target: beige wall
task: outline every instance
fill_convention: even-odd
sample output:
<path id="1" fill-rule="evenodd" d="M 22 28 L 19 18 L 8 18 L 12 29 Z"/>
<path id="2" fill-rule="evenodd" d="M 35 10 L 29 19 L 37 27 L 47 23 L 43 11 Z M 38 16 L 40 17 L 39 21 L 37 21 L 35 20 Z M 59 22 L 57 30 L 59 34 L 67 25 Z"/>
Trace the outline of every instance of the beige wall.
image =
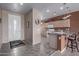
<path id="1" fill-rule="evenodd" d="M 1 49 L 2 41 L 2 23 L 0 23 L 0 47 Z"/>
<path id="2" fill-rule="evenodd" d="M 39 20 L 40 21 L 42 16 L 43 16 L 41 12 L 36 9 L 33 8 L 33 45 L 37 44 L 41 42 L 41 23 L 37 24 L 35 24 L 35 20 Z"/>
<path id="3" fill-rule="evenodd" d="M 2 41 L 2 23 L 0 21 L 0 47 L 1 49 Z"/>
<path id="4" fill-rule="evenodd" d="M 21 35 L 22 33 L 21 37 L 22 35 L 21 40 L 24 40 L 24 15 L 12 12 L 4 10 L 2 10 L 2 43 L 6 43 L 9 42 L 8 37 L 8 16 L 9 12 L 10 14 L 19 15 L 23 18 L 20 20 L 22 20 L 21 24 L 22 28 L 21 29 Z"/>
<path id="5" fill-rule="evenodd" d="M 24 16 L 24 15 L 12 12 L 4 10 L 2 10 L 2 43 L 6 43 L 9 42 L 8 37 L 8 14 L 10 13 L 16 15 L 20 15 L 22 17 L 21 24 L 22 29 L 21 30 L 21 35 L 22 33 L 21 37 L 22 35 L 21 39 L 24 40 L 25 38 L 26 42 L 27 42 L 27 41 L 34 45 L 35 44 L 36 44 L 40 43 L 41 39 L 41 33 L 40 35 L 41 31 L 40 32 L 41 27 L 39 23 L 38 26 L 36 23 L 35 25 L 35 20 L 39 19 L 40 21 L 41 19 L 42 13 L 41 13 L 37 10 L 36 9 L 32 9 L 31 11 Z M 27 24 L 28 20 L 30 25 L 29 24 L 29 28 L 27 28 Z M 24 19 L 25 19 L 25 20 L 24 21 Z"/>
<path id="6" fill-rule="evenodd" d="M 26 17 L 25 22 L 25 36 L 26 42 L 28 42 L 33 45 L 37 44 L 41 42 L 41 28 L 40 24 L 35 24 L 35 20 L 39 20 L 37 19 L 41 20 L 42 13 L 37 10 L 33 8 L 31 11 L 26 14 L 25 19 Z M 29 28 L 27 28 L 27 23 L 29 20 Z"/>
<path id="7" fill-rule="evenodd" d="M 8 41 L 8 15 L 7 14 L 8 12 L 4 10 L 2 10 L 2 43 L 7 43 Z"/>
<path id="8" fill-rule="evenodd" d="M 0 48 L 1 48 L 2 40 L 2 23 L 0 19 Z M 1 8 L 0 10 L 0 17 L 1 19 Z"/>
<path id="9" fill-rule="evenodd" d="M 25 16 L 25 22 L 24 20 L 25 26 L 25 32 L 24 30 L 25 34 L 25 39 L 26 43 L 32 44 L 32 10 L 28 12 Z M 29 28 L 28 26 L 29 24 Z"/>
<path id="10" fill-rule="evenodd" d="M 39 15 L 40 16 L 43 15 L 38 11 L 36 9 L 32 9 L 26 16 L 25 14 L 25 21 L 24 19 L 24 15 L 19 14 L 17 13 L 9 12 L 11 11 L 2 10 L 2 43 L 5 43 L 9 42 L 8 37 L 8 13 L 15 14 L 16 15 L 20 15 L 22 17 L 21 24 L 22 28 L 21 31 L 22 35 L 21 39 L 24 40 L 24 39 L 32 44 L 36 44 L 40 43 L 41 39 L 41 35 L 39 34 L 42 33 L 38 30 L 40 30 L 40 24 L 38 25 L 35 24 L 35 19 L 37 19 Z M 29 24 L 29 28 L 27 28 L 27 24 L 28 20 L 30 25 Z M 41 16 L 40 18 L 39 16 L 39 21 L 41 18 Z M 25 36 L 24 34 L 25 31 Z"/>
<path id="11" fill-rule="evenodd" d="M 21 14 L 21 40 L 25 40 L 24 33 L 24 15 Z"/>

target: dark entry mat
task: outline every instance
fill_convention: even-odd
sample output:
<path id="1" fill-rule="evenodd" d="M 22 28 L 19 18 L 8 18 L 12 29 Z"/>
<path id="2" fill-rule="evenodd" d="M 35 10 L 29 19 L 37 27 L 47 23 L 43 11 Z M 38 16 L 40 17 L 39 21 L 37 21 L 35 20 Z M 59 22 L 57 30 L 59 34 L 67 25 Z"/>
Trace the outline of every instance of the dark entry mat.
<path id="1" fill-rule="evenodd" d="M 14 48 L 20 46 L 25 45 L 23 41 L 19 40 L 15 40 L 17 41 L 11 41 L 10 44 L 10 48 Z"/>

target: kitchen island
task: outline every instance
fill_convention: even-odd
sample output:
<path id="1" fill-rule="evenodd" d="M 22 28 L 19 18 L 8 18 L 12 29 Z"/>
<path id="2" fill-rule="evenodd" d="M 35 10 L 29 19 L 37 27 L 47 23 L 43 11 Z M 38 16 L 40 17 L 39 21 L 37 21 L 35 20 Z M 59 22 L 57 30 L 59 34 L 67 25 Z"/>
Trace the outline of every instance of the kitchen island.
<path id="1" fill-rule="evenodd" d="M 58 50 L 62 53 L 64 50 L 66 46 L 66 40 L 65 39 L 66 35 L 65 37 L 66 33 L 62 32 L 48 32 L 49 42 L 50 42 L 50 46 L 55 49 Z"/>

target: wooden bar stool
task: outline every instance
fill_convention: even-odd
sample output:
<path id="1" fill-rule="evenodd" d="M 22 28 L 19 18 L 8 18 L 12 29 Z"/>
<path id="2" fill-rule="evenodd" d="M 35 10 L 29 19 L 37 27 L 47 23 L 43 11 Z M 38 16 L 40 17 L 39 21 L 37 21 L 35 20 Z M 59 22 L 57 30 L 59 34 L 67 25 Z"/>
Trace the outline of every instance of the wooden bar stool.
<path id="1" fill-rule="evenodd" d="M 71 49 L 73 53 L 73 49 L 77 49 L 78 53 L 79 52 L 78 48 L 77 39 L 77 35 L 75 34 L 73 34 L 68 37 L 67 47 L 71 48 Z M 70 42 L 70 46 L 69 44 Z"/>

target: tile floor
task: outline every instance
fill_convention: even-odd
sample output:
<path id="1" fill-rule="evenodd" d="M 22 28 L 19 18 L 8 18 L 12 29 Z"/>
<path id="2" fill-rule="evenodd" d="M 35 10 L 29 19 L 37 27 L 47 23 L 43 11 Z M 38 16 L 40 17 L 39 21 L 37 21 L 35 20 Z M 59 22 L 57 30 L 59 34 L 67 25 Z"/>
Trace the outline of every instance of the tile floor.
<path id="1" fill-rule="evenodd" d="M 0 51 L 0 56 L 47 56 L 52 54 L 53 52 L 54 54 L 54 50 L 50 49 L 45 49 L 43 50 L 39 47 L 41 47 L 40 44 L 34 46 L 28 45 L 21 46 L 11 49 L 9 48 L 9 44 L 4 44 Z"/>
<path id="2" fill-rule="evenodd" d="M 43 38 L 43 39 L 40 44 L 34 45 L 34 46 L 27 44 L 13 48 L 14 49 L 10 49 L 9 44 L 10 43 L 3 44 L 1 49 L 0 50 L 0 56 L 79 56 L 79 51 L 78 53 L 75 49 L 73 53 L 72 53 L 70 48 L 69 48 L 66 50 L 61 54 L 60 52 L 53 49 L 49 46 L 48 41 L 50 41 L 46 38 Z M 54 39 L 54 38 L 53 37 L 53 39 Z"/>
<path id="3" fill-rule="evenodd" d="M 76 49 L 75 48 L 73 53 L 72 53 L 70 48 L 69 48 L 62 53 L 59 52 L 61 51 L 57 51 L 50 55 L 53 56 L 79 56 L 79 51 L 78 53 Z"/>
<path id="4" fill-rule="evenodd" d="M 43 48 L 45 47 L 41 48 L 43 47 L 39 44 L 34 46 L 29 45 L 19 46 L 12 49 L 10 49 L 8 44 L 3 44 L 5 45 L 1 48 L 3 49 L 0 49 L 0 56 L 79 56 L 79 52 L 77 52 L 76 48 L 73 53 L 72 53 L 70 48 L 66 48 L 68 49 L 66 50 L 62 53 L 59 52 L 61 51 L 56 51 L 52 49 L 48 48 L 50 47 L 47 47 Z M 44 49 L 44 50 L 43 51 L 43 49 Z"/>

